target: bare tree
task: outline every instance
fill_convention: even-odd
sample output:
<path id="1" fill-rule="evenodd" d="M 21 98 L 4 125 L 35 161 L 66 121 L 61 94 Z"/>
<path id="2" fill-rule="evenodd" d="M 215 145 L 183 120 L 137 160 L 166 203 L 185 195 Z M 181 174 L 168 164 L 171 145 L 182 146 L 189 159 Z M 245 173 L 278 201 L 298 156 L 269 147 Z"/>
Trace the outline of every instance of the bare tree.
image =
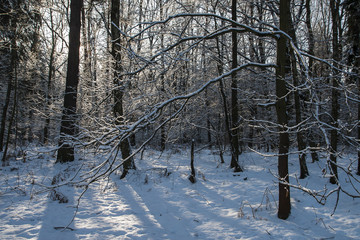
<path id="1" fill-rule="evenodd" d="M 238 162 L 240 152 L 239 147 L 239 126 L 238 128 L 239 122 L 239 115 L 238 96 L 238 92 L 237 87 L 238 89 L 237 78 L 237 72 L 233 72 L 231 76 L 231 132 L 230 137 L 232 154 L 230 168 L 234 168 L 234 172 L 239 172 L 243 171 Z M 232 69 L 235 69 L 238 65 L 237 57 L 238 53 L 238 49 L 237 44 L 238 44 L 237 37 L 237 32 L 233 30 L 232 35 Z M 236 23 L 237 17 L 237 0 L 232 0 L 232 4 L 231 8 L 232 14 L 232 20 Z M 232 27 L 237 27 L 234 23 Z"/>
<path id="2" fill-rule="evenodd" d="M 46 107 L 50 109 L 51 99 L 51 87 L 53 83 L 55 72 L 55 66 L 54 68 L 55 60 L 55 51 L 57 42 L 57 38 L 55 34 L 58 30 L 59 24 L 56 28 L 54 25 L 53 9 L 51 7 L 49 10 L 49 19 L 50 23 L 46 24 L 51 32 L 51 43 L 49 60 L 48 67 L 47 85 L 47 89 L 45 91 L 45 95 Z M 47 108 L 45 116 L 46 114 L 46 117 L 45 122 L 43 130 L 43 142 L 44 144 L 48 144 L 49 140 L 50 118 L 50 114 Z"/>
<path id="3" fill-rule="evenodd" d="M 311 13 L 311 7 L 310 0 L 306 0 L 305 4 L 306 12 L 306 20 L 305 20 L 308 33 L 308 51 L 310 55 L 314 55 L 315 40 L 311 21 L 312 14 Z M 310 129 L 308 135 L 308 143 L 309 143 L 312 160 L 312 162 L 319 161 L 319 159 L 318 155 L 316 151 L 316 146 L 314 134 L 315 134 L 313 129 Z M 314 73 L 314 60 L 311 58 L 309 58 L 308 64 L 309 74 L 308 72 L 310 79 L 312 76 L 313 71 Z"/>
<path id="4" fill-rule="evenodd" d="M 339 96 L 339 90 L 338 90 L 340 78 L 340 73 L 337 69 L 338 64 L 341 59 L 341 53 L 339 35 L 339 10 L 340 2 L 337 0 L 330 0 L 330 7 L 332 19 L 332 32 L 333 36 L 332 43 L 334 64 L 336 68 L 333 68 L 332 77 L 332 81 L 331 114 L 331 122 L 332 128 L 330 132 L 331 136 L 330 151 L 330 164 L 332 176 L 330 179 L 330 182 L 335 185 L 338 180 L 337 165 L 336 166 L 337 159 L 338 135 L 339 104 L 338 102 Z"/>
<path id="5" fill-rule="evenodd" d="M 276 148 L 276 144 L 270 143 L 278 141 L 279 208 L 278 215 L 280 219 L 287 219 L 291 211 L 290 198 L 290 187 L 305 188 L 289 184 L 288 160 L 291 137 L 297 138 L 301 171 L 300 178 L 306 175 L 305 154 L 307 150 L 303 133 L 310 127 L 324 133 L 320 143 L 325 154 L 330 148 L 323 147 L 329 130 L 336 130 L 338 135 L 341 131 L 339 127 L 321 119 L 325 115 L 331 115 L 319 107 L 332 107 L 318 99 L 315 79 L 323 76 L 314 71 L 315 63 L 323 67 L 324 80 L 330 75 L 335 79 L 339 73 L 330 74 L 331 69 L 340 70 L 334 62 L 324 60 L 325 56 L 315 57 L 319 50 L 313 41 L 310 11 L 310 1 L 306 1 L 307 15 L 307 22 L 302 21 L 300 13 L 292 22 L 290 4 L 296 2 L 281 0 L 279 6 L 273 1 L 223 1 L 204 1 L 200 3 L 213 4 L 214 12 L 200 12 L 205 9 L 200 7 L 195 11 L 186 11 L 180 14 L 178 9 L 196 9 L 195 1 L 167 1 L 161 0 L 141 1 L 139 6 L 149 8 L 148 12 L 134 7 L 133 11 L 143 14 L 139 16 L 140 23 L 136 23 L 131 27 L 123 27 L 133 20 L 129 16 L 131 1 L 112 0 L 107 2 L 92 1 L 103 5 L 103 9 L 93 8 L 103 21 L 111 38 L 107 42 L 109 51 L 101 53 L 108 58 L 110 52 L 112 63 L 102 62 L 101 66 L 111 66 L 111 70 L 102 73 L 112 82 L 98 80 L 105 88 L 98 90 L 105 96 L 103 101 L 96 103 L 113 113 L 106 116 L 96 116 L 92 118 L 102 129 L 81 125 L 81 137 L 75 136 L 74 131 L 66 132 L 63 125 L 60 149 L 65 146 L 71 148 L 70 154 L 73 158 L 73 140 L 81 139 L 84 146 L 106 146 L 108 157 L 79 181 L 87 185 L 113 173 L 118 169 L 123 168 L 122 179 L 131 168 L 135 169 L 134 156 L 155 138 L 164 150 L 166 140 L 171 138 L 183 143 L 189 135 L 199 134 L 193 130 L 204 126 L 216 135 L 218 144 L 231 145 L 231 164 L 237 171 L 241 168 L 238 162 L 240 152 L 239 140 L 243 141 L 250 128 L 258 130 L 248 134 L 252 139 L 254 134 L 269 147 Z M 299 50 L 307 47 L 306 43 L 296 42 L 298 32 L 290 25 L 296 21 L 308 26 L 309 36 L 309 51 L 306 53 Z M 76 129 L 76 106 L 68 111 L 73 118 L 63 118 L 62 125 L 71 122 L 67 129 Z M 300 108 L 304 101 L 300 96 L 307 91 L 313 91 L 306 101 L 310 105 L 306 110 Z M 131 150 L 128 139 L 137 133 L 137 143 Z M 327 147 L 331 146 L 332 156 L 339 154 L 331 143 L 326 142 Z M 288 111 L 295 111 L 296 119 L 289 118 Z M 330 192 L 340 192 L 341 184 L 332 186 L 336 189 Z M 250 10 L 238 7 L 252 3 Z M 342 169 L 335 161 L 330 160 L 331 165 Z M 341 86 L 330 86 L 335 91 L 339 91 Z M 75 87 L 64 96 L 74 94 Z M 329 89 L 329 84 L 324 81 L 323 85 Z M 322 31 L 321 27 L 316 26 L 316 31 Z M 107 10 L 111 10 L 111 14 L 106 17 Z M 244 134 L 240 133 L 240 127 L 244 128 Z M 118 158 L 120 152 L 123 156 L 119 162 Z M 249 81 L 239 82 L 242 77 Z M 220 139 L 219 134 L 228 134 Z M 167 16 L 169 12 L 174 11 L 173 15 Z M 92 55 L 88 51 L 87 60 Z M 65 135 L 70 136 L 70 140 L 65 139 Z M 294 104 L 291 97 L 294 92 Z M 241 102 L 242 111 L 238 110 Z"/>
<path id="6" fill-rule="evenodd" d="M 289 49 L 289 53 L 291 62 L 292 77 L 294 88 L 295 88 L 294 93 L 294 100 L 295 114 L 296 124 L 299 125 L 303 121 L 302 116 L 301 101 L 300 97 L 301 91 L 300 83 L 301 77 L 298 72 L 297 65 L 296 55 L 293 49 Z M 309 174 L 306 162 L 306 140 L 305 142 L 303 131 L 299 130 L 296 132 L 296 136 L 299 153 L 300 176 L 300 180 L 306 178 Z M 288 20 L 289 26 L 289 34 L 293 41 L 295 45 L 297 45 L 296 30 L 294 21 L 290 15 L 289 16 Z M 298 15 L 301 15 L 302 11 L 300 8 Z M 302 5 L 299 7 L 301 8 L 304 6 Z"/>
<path id="7" fill-rule="evenodd" d="M 17 43 L 18 33 L 17 29 L 18 19 L 18 13 L 20 6 L 19 1 L 15 1 L 13 7 L 9 2 L 4 3 L 1 7 L 1 12 L 0 17 L 2 28 L 2 35 L 4 39 L 5 44 L 1 46 L 1 50 L 3 57 L 7 57 L 6 62 L 4 58 L 4 76 L 6 76 L 7 87 L 5 101 L 2 110 L 0 129 L 0 151 L 3 151 L 7 119 L 7 117 L 11 100 L 11 93 L 13 92 L 16 67 L 18 63 Z"/>
<path id="8" fill-rule="evenodd" d="M 359 43 L 360 35 L 360 2 L 353 0 L 347 0 L 343 3 L 347 11 L 348 15 L 348 39 L 351 46 L 350 55 L 349 53 L 348 60 L 351 67 L 352 65 L 352 71 L 353 75 L 351 77 L 352 82 L 357 83 L 358 98 L 360 95 L 360 41 Z M 357 175 L 360 175 L 360 150 L 358 145 L 358 156 Z M 357 116 L 358 115 L 357 119 L 360 123 L 360 103 L 359 98 L 357 102 L 358 108 Z M 360 127 L 358 124 L 357 131 L 357 141 L 360 145 Z"/>
<path id="9" fill-rule="evenodd" d="M 279 204 L 278 217 L 282 219 L 287 219 L 291 211 L 290 198 L 290 187 L 284 183 L 289 183 L 288 162 L 289 147 L 290 143 L 289 138 L 289 134 L 287 128 L 288 122 L 286 98 L 288 97 L 289 92 L 286 85 L 286 79 L 290 70 L 290 61 L 288 53 L 289 51 L 288 44 L 288 39 L 283 35 L 281 35 L 278 41 L 277 48 L 277 57 L 276 80 L 276 94 L 277 98 L 276 105 L 276 110 L 279 127 L 279 142 L 278 173 L 281 180 L 279 183 Z M 280 29 L 286 33 L 289 33 L 289 25 L 290 1 L 286 0 L 280 0 Z"/>
<path id="10" fill-rule="evenodd" d="M 115 117 L 115 124 L 119 126 L 124 125 L 124 118 L 123 99 L 125 88 L 121 75 L 123 72 L 121 52 L 121 38 L 119 29 L 120 23 L 120 0 L 111 0 L 111 33 L 112 43 L 111 54 L 113 58 L 114 62 L 114 69 L 113 67 L 114 74 L 113 78 L 114 86 L 113 94 L 114 100 L 114 107 L 113 109 Z M 127 137 L 121 141 L 120 146 L 121 151 L 123 159 L 126 159 L 123 166 L 123 172 L 120 178 L 124 178 L 127 174 L 129 169 L 136 169 L 133 157 L 130 157 L 131 153 L 130 145 Z"/>
<path id="11" fill-rule="evenodd" d="M 64 105 L 61 122 L 59 146 L 56 163 L 63 163 L 73 161 L 75 152 L 72 137 L 76 136 L 77 129 L 76 125 L 77 119 L 76 113 L 77 109 L 77 91 L 79 79 L 79 53 L 80 43 L 81 21 L 81 9 L 83 4 L 83 0 L 71 0 L 70 10 L 71 8 L 70 21 L 69 46 L 67 70 L 66 82 L 66 86 L 64 98 Z M 68 137 L 70 137 L 70 141 L 66 141 Z"/>

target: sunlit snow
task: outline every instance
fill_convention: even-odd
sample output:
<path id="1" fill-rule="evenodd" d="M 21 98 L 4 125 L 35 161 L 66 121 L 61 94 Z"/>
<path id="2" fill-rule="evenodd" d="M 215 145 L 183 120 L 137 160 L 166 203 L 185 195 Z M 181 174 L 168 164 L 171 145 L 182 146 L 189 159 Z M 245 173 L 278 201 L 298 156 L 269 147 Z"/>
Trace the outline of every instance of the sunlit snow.
<path id="1" fill-rule="evenodd" d="M 188 179 L 190 172 L 190 150 L 182 148 L 175 152 L 170 150 L 163 153 L 153 150 L 146 150 L 142 160 L 136 159 L 138 170 L 130 173 L 125 180 L 120 180 L 117 174 L 92 184 L 81 200 L 75 219 L 71 222 L 76 210 L 77 200 L 84 188 L 77 186 L 63 186 L 56 190 L 68 198 L 68 203 L 61 203 L 50 199 L 50 193 L 40 185 L 50 185 L 54 176 L 59 174 L 65 178 L 73 175 L 77 168 L 84 163 L 83 173 L 102 161 L 95 154 L 83 154 L 82 159 L 70 164 L 54 164 L 55 159 L 34 149 L 28 155 L 27 162 L 13 161 L 9 167 L 2 167 L 0 171 L 0 239 L 38 239 L 42 240 L 71 239 L 248 239 L 360 239 L 360 199 L 354 199 L 340 193 L 340 202 L 333 216 L 336 199 L 336 194 L 332 195 L 324 206 L 318 204 L 312 197 L 297 189 L 291 189 L 292 209 L 291 216 L 286 220 L 277 219 L 277 191 L 278 187 L 276 179 L 272 174 L 277 172 L 277 157 L 265 157 L 252 153 L 243 153 L 239 158 L 246 171 L 234 174 L 228 166 L 230 157 L 226 156 L 226 163 L 222 165 L 215 151 L 207 150 L 198 151 L 195 157 L 195 165 L 197 182 L 193 185 Z M 334 188 L 322 172 L 325 164 L 323 159 L 320 163 L 308 163 L 311 176 L 299 181 L 304 186 L 310 189 Z M 295 178 L 299 171 L 297 155 L 291 155 L 289 163 L 291 176 L 290 181 L 295 184 Z M 339 175 L 346 182 L 346 175 Z M 67 230 L 62 229 L 69 225 Z"/>

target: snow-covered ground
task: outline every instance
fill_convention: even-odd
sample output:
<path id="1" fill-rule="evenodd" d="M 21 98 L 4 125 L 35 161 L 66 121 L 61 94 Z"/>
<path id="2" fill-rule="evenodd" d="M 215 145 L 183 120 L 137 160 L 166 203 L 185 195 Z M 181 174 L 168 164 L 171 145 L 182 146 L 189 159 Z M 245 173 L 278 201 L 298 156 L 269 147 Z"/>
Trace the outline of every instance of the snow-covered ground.
<path id="1" fill-rule="evenodd" d="M 19 160 L 11 162 L 11 166 L 0 168 L 0 239 L 38 239 L 42 240 L 69 239 L 175 239 L 183 240 L 194 239 L 360 239 L 360 199 L 354 199 L 341 193 L 338 207 L 332 216 L 336 201 L 336 194 L 332 195 L 324 206 L 317 203 L 312 197 L 297 189 L 291 189 L 292 209 L 291 216 L 286 220 L 277 219 L 277 182 L 272 174 L 277 172 L 277 157 L 265 157 L 252 153 L 245 153 L 240 156 L 245 172 L 236 175 L 228 167 L 229 156 L 225 164 L 220 164 L 218 155 L 214 154 L 209 150 L 203 150 L 195 153 L 195 164 L 197 181 L 194 185 L 188 180 L 190 163 L 189 150 L 169 151 L 163 153 L 153 150 L 146 150 L 143 159 L 136 159 L 138 170 L 130 173 L 125 180 L 120 180 L 116 173 L 109 178 L 92 184 L 81 200 L 75 219 L 65 231 L 62 227 L 68 226 L 74 216 L 78 197 L 84 189 L 74 186 L 64 186 L 58 189 L 56 193 L 66 197 L 67 203 L 52 200 L 49 192 L 38 192 L 43 189 L 39 184 L 50 185 L 54 176 L 58 175 L 58 181 L 71 177 L 79 166 L 85 163 L 81 171 L 85 172 L 101 160 L 95 155 L 86 154 L 80 155 L 81 160 L 68 164 L 54 164 L 54 158 L 36 151 L 45 149 L 35 149 L 27 155 L 26 164 Z M 323 159 L 320 163 L 308 163 L 311 176 L 300 181 L 302 185 L 312 189 L 334 188 L 323 175 L 325 164 Z M 298 174 L 298 161 L 295 155 L 290 158 L 289 165 L 292 183 L 296 183 L 294 177 Z M 346 176 L 340 172 L 342 181 L 346 185 Z M 346 156 L 340 161 L 348 161 Z"/>

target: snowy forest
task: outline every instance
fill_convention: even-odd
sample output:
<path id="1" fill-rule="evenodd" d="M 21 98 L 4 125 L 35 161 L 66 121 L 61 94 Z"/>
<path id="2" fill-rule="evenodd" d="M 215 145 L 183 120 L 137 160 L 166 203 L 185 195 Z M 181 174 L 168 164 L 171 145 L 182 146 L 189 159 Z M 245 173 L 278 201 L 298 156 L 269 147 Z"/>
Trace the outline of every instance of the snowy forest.
<path id="1" fill-rule="evenodd" d="M 0 0 L 0 239 L 355 239 L 360 238 L 360 91 L 360 2 L 356 0 L 79 0 Z"/>

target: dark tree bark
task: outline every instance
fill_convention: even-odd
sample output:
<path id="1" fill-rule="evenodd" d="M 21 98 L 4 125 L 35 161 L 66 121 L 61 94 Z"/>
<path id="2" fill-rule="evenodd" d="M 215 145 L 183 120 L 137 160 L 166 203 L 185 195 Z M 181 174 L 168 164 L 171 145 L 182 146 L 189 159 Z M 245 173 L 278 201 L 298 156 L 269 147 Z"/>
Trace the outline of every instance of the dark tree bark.
<path id="1" fill-rule="evenodd" d="M 303 133 L 299 129 L 296 133 L 298 149 L 299 151 L 299 155 L 300 175 L 300 179 L 303 179 L 310 175 L 309 174 L 309 173 L 306 162 L 306 155 L 305 151 L 306 147 L 306 142 L 305 142 Z M 295 110 L 296 120 L 296 124 L 300 124 L 302 120 L 301 108 L 299 92 L 298 88 L 294 93 Z M 294 53 L 292 51 L 291 55 L 292 61 L 292 65 L 293 79 L 294 87 L 298 87 L 299 85 L 298 80 L 298 76 L 296 68 L 296 61 Z"/>
<path id="2" fill-rule="evenodd" d="M 4 139 L 5 132 L 5 128 L 7 116 L 10 100 L 12 89 L 12 84 L 13 80 L 12 77 L 8 77 L 8 82 L 7 86 L 5 103 L 2 110 L 2 115 L 0 133 L 0 151 L 3 151 Z"/>
<path id="3" fill-rule="evenodd" d="M 191 175 L 189 177 L 190 182 L 192 183 L 196 183 L 196 174 L 194 164 L 194 140 L 193 138 L 191 145 L 191 159 L 190 163 L 191 171 Z"/>
<path id="4" fill-rule="evenodd" d="M 243 171 L 238 162 L 239 154 L 240 154 L 239 147 L 239 125 L 238 127 L 239 121 L 239 109 L 238 102 L 237 79 L 237 73 L 235 72 L 231 74 L 231 133 L 231 148 L 232 152 L 230 168 L 234 168 L 234 172 L 239 172 Z M 233 31 L 232 36 L 232 70 L 238 66 L 237 55 L 237 49 L 238 51 L 237 42 L 237 33 Z M 237 20 L 237 0 L 232 0 L 232 20 L 235 21 Z"/>
<path id="5" fill-rule="evenodd" d="M 281 35 L 277 43 L 277 65 L 276 74 L 276 94 L 277 98 L 276 105 L 276 110 L 279 127 L 279 146 L 278 169 L 278 173 L 281 180 L 279 183 L 279 202 L 278 217 L 281 219 L 287 219 L 291 212 L 290 197 L 290 187 L 285 183 L 289 183 L 288 166 L 289 135 L 287 129 L 288 120 L 286 98 L 288 94 L 288 90 L 286 84 L 286 74 L 290 72 L 288 49 L 288 41 L 285 36 Z M 289 22 L 288 22 L 290 10 L 290 1 L 286 0 L 280 0 L 280 29 L 286 33 L 289 31 Z"/>
<path id="6" fill-rule="evenodd" d="M 161 60 L 162 66 L 162 72 L 160 75 L 160 81 L 161 87 L 160 85 L 161 96 L 161 100 L 165 94 L 165 77 L 163 71 L 165 71 L 165 67 L 164 62 L 165 60 L 163 54 L 162 56 L 162 62 Z M 163 125 L 160 130 L 160 150 L 163 151 L 165 150 L 166 146 L 166 127 L 167 126 Z M 164 14 L 163 9 L 164 11 L 163 4 L 163 0 L 159 0 L 159 9 L 160 19 L 163 20 Z M 160 40 L 160 45 L 161 49 L 164 49 L 164 35 L 165 34 L 161 33 Z M 164 120 L 164 117 L 161 117 L 161 122 L 165 121 Z M 163 31 L 163 26 L 161 26 L 161 27 Z"/>
<path id="7" fill-rule="evenodd" d="M 224 117 L 225 134 L 224 139 L 228 138 L 230 142 L 231 153 L 232 151 L 232 145 L 231 141 L 232 137 L 231 129 L 230 112 L 229 114 L 230 109 L 225 91 L 223 80 L 221 79 L 219 82 L 219 92 L 222 100 Z M 224 61 L 224 51 L 225 53 L 224 45 L 220 43 L 225 40 L 223 35 L 221 38 L 222 39 L 216 38 L 216 45 L 217 53 L 218 57 L 217 68 L 218 75 L 222 75 L 224 72 L 223 59 Z M 221 142 L 220 137 L 221 136 L 217 135 L 217 144 L 219 148 L 219 153 L 221 161 L 221 163 L 225 163 L 223 156 L 223 154 L 225 151 L 225 145 L 223 148 Z M 219 114 L 219 121 L 218 126 L 221 126 L 220 121 L 221 114 Z M 218 25 L 216 21 L 215 22 L 215 26 L 218 27 Z M 220 127 L 219 127 L 218 131 L 220 131 Z"/>
<path id="8" fill-rule="evenodd" d="M 260 38 L 259 37 L 258 41 L 259 57 L 260 63 L 265 63 L 266 61 L 265 47 L 265 43 L 264 39 Z M 264 19 L 264 8 L 265 2 L 266 1 L 262 0 L 256 5 L 259 15 L 259 20 L 262 22 Z M 259 31 L 263 31 L 263 27 L 261 25 L 259 28 Z"/>
<path id="9" fill-rule="evenodd" d="M 14 81 L 14 90 L 13 105 L 12 109 L 11 114 L 8 125 L 7 137 L 6 138 L 5 147 L 3 152 L 2 161 L 2 166 L 9 166 L 10 164 L 8 159 L 7 158 L 7 152 L 9 147 L 10 141 L 11 132 L 14 124 L 15 119 L 15 115 L 17 111 L 17 97 L 18 99 L 17 92 L 18 87 L 17 72 L 17 68 L 16 64 L 17 60 L 17 52 L 14 57 L 15 57 L 15 62 L 13 68 L 12 74 L 12 78 Z M 15 130 L 15 134 L 16 132 L 18 130 Z M 14 148 L 16 149 L 16 145 Z"/>
<path id="10" fill-rule="evenodd" d="M 359 54 L 357 58 L 357 68 L 356 73 L 358 94 L 358 98 L 360 95 L 360 70 L 359 72 L 360 66 L 360 54 Z M 358 162 L 357 171 L 357 175 L 360 175 L 360 150 L 358 150 Z M 357 141 L 359 145 L 360 143 L 360 126 L 358 126 L 357 129 Z M 360 122 L 360 102 L 358 102 L 358 118 L 358 122 Z M 360 39 L 360 35 L 359 34 L 358 39 Z M 360 21 L 359 20 L 358 27 L 360 23 Z M 359 49 L 360 51 L 360 48 Z"/>
<path id="11" fill-rule="evenodd" d="M 51 38 L 51 46 L 49 63 L 48 70 L 48 78 L 46 94 L 46 99 L 45 99 L 47 108 L 50 108 L 51 102 L 51 88 L 53 77 L 55 73 L 54 63 L 55 57 L 56 40 L 55 33 L 56 29 L 54 29 L 53 12 L 51 8 L 50 10 L 50 18 Z M 48 145 L 49 139 L 50 117 L 49 109 L 47 109 L 47 114 L 43 131 L 43 143 Z"/>
<path id="12" fill-rule="evenodd" d="M 309 47 L 308 51 L 310 55 L 314 55 L 315 41 L 311 23 L 311 11 L 310 0 L 306 0 L 305 4 L 306 12 L 306 24 L 308 32 L 308 35 Z M 312 162 L 319 161 L 319 159 L 317 151 L 315 150 L 317 146 L 316 145 L 316 139 L 314 135 L 315 134 L 313 130 L 311 129 L 310 128 L 308 135 L 308 142 L 310 147 L 310 151 L 312 159 Z M 314 63 L 313 65 L 314 60 L 310 57 L 308 61 L 309 76 L 311 79 L 314 69 Z"/>
<path id="13" fill-rule="evenodd" d="M 300 124 L 302 121 L 301 104 L 299 90 L 300 92 L 299 85 L 299 75 L 297 69 L 296 57 L 294 51 L 289 49 L 289 51 L 291 62 L 291 66 L 293 82 L 294 87 L 296 88 L 294 92 L 294 98 L 295 112 L 296 124 Z M 302 131 L 298 130 L 296 133 L 298 149 L 299 151 L 300 178 L 303 179 L 310 175 L 306 163 L 306 155 L 305 151 L 306 147 L 305 137 Z M 289 30 L 289 35 L 293 40 L 296 45 L 296 41 L 297 42 L 296 38 L 295 27 L 293 24 L 292 18 L 290 14 L 288 14 L 288 21 L 290 25 Z"/>
<path id="14" fill-rule="evenodd" d="M 7 158 L 7 154 L 10 138 L 10 136 L 14 120 L 16 110 L 17 102 L 17 74 L 18 54 L 16 45 L 17 41 L 17 36 L 16 29 L 17 21 L 15 17 L 11 21 L 11 26 L 13 33 L 13 37 L 11 41 L 11 48 L 10 52 L 11 56 L 10 65 L 10 72 L 9 76 L 6 100 L 5 105 L 3 111 L 2 127 L 1 132 L 1 146 L 0 150 L 3 151 L 2 161 L 2 166 L 8 166 L 9 164 Z M 11 93 L 14 88 L 13 106 L 11 114 L 8 125 L 8 129 L 5 144 L 5 149 L 3 150 L 3 140 L 5 133 L 6 114 L 10 103 Z"/>
<path id="15" fill-rule="evenodd" d="M 360 2 L 357 0 L 347 0 L 342 4 L 344 4 L 348 17 L 348 39 L 351 45 L 351 53 L 348 57 L 349 64 L 353 67 L 352 72 L 353 72 L 352 81 L 357 84 L 358 92 L 358 99 L 360 96 L 360 40 L 359 42 L 360 36 Z M 358 158 L 357 175 L 360 175 L 360 150 L 358 150 Z M 360 127 L 358 124 L 357 131 L 357 141 L 360 145 Z M 358 102 L 358 120 L 360 123 L 360 102 Z"/>
<path id="16" fill-rule="evenodd" d="M 7 152 L 9 144 L 10 136 L 14 119 L 16 109 L 17 101 L 17 71 L 18 59 L 17 40 L 18 34 L 17 29 L 18 19 L 17 13 L 19 10 L 19 3 L 20 2 L 16 1 L 13 7 L 14 14 L 9 14 L 9 22 L 7 22 L 11 36 L 10 47 L 10 63 L 7 78 L 8 76 L 8 83 L 6 96 L 5 103 L 3 108 L 1 124 L 0 137 L 0 151 L 3 151 L 2 162 L 2 166 L 8 166 L 9 164 L 7 157 Z M 11 97 L 11 92 L 14 91 L 13 98 L 13 106 L 10 118 L 8 123 L 8 127 L 7 136 L 5 142 L 5 150 L 4 147 L 5 129 L 7 119 L 7 115 L 9 108 Z"/>
<path id="17" fill-rule="evenodd" d="M 123 106 L 123 98 L 125 90 L 125 87 L 120 76 L 123 71 L 121 53 L 121 42 L 120 31 L 117 29 L 120 25 L 120 0 L 111 0 L 111 33 L 112 47 L 111 52 L 114 62 L 113 71 L 114 69 L 113 83 L 114 81 L 115 90 L 113 90 L 114 104 L 113 110 L 115 117 L 115 124 L 119 125 L 123 124 L 123 117 L 124 113 Z M 125 161 L 123 164 L 123 172 L 120 178 L 122 179 L 126 177 L 127 174 L 130 169 L 136 169 L 133 157 L 129 157 L 131 154 L 130 144 L 128 138 L 121 141 L 119 146 L 121 151 L 122 157 Z"/>
<path id="18" fill-rule="evenodd" d="M 69 47 L 67 68 L 66 85 L 65 93 L 64 98 L 64 104 L 61 122 L 59 146 L 57 157 L 57 163 L 62 163 L 69 162 L 74 160 L 74 145 L 65 138 L 69 137 L 74 137 L 77 131 L 76 124 L 77 118 L 76 114 L 77 108 L 77 91 L 79 79 L 79 53 L 80 43 L 81 21 L 81 9 L 83 4 L 83 0 L 71 0 L 70 9 L 71 7 L 70 20 Z"/>
<path id="19" fill-rule="evenodd" d="M 231 141 L 230 118 L 229 120 L 229 117 L 228 104 L 224 88 L 223 80 L 221 79 L 219 82 L 219 90 L 223 105 L 225 128 L 225 134 L 224 138 L 228 137 L 230 141 Z M 223 50 L 220 46 L 220 41 L 217 37 L 216 42 L 216 46 L 218 57 L 217 67 L 218 75 L 222 75 L 223 73 L 223 65 L 222 61 L 223 57 L 222 50 Z M 221 136 L 217 135 L 217 144 L 219 149 L 219 153 L 221 161 L 221 163 L 225 163 L 223 156 L 224 150 L 225 152 L 225 146 L 223 149 L 221 142 L 220 137 Z M 220 118 L 221 115 L 219 113 L 219 122 L 218 126 L 220 126 Z M 219 127 L 218 131 L 220 131 L 220 127 Z M 231 142 L 230 143 L 230 148 L 231 146 Z M 215 24 L 217 25 L 216 21 Z"/>
<path id="20" fill-rule="evenodd" d="M 207 139 L 207 144 L 208 142 L 210 149 L 212 145 L 211 120 L 211 111 L 207 111 L 206 118 Z M 204 81 L 206 77 L 206 73 L 208 69 L 207 66 L 206 52 L 204 51 L 203 50 L 201 60 L 202 64 L 203 74 Z M 210 109 L 210 96 L 207 88 L 205 91 L 205 103 L 206 109 Z M 207 19 L 205 22 L 204 28 L 207 29 L 208 29 L 209 22 Z M 208 6 L 206 6 L 206 12 L 209 12 Z"/>
<path id="21" fill-rule="evenodd" d="M 332 82 L 331 117 L 331 124 L 332 128 L 330 132 L 330 170 L 332 175 L 330 179 L 330 183 L 335 184 L 337 183 L 338 176 L 337 169 L 337 159 L 336 155 L 338 142 L 338 129 L 339 107 L 340 107 L 338 102 L 339 96 L 338 88 L 339 86 L 339 77 L 340 73 L 337 69 L 333 69 Z M 330 5 L 332 20 L 332 31 L 333 37 L 332 41 L 333 53 L 333 58 L 335 61 L 334 65 L 337 66 L 337 62 L 339 62 L 341 57 L 341 52 L 339 38 L 339 7 L 340 3 L 336 0 L 330 0 Z"/>
<path id="22" fill-rule="evenodd" d="M 7 87 L 6 94 L 5 103 L 2 110 L 2 116 L 0 128 L 0 151 L 3 151 L 6 125 L 7 116 L 11 99 L 11 94 L 13 90 L 13 86 L 15 73 L 15 68 L 17 64 L 17 47 L 16 49 L 17 33 L 16 28 L 18 20 L 17 19 L 17 13 L 19 6 L 19 2 L 15 1 L 13 6 L 7 4 L 10 4 L 5 2 L 3 7 L 2 5 L 2 14 L 0 14 L 0 21 L 1 25 L 10 35 L 11 40 L 10 41 L 10 50 L 4 51 L 9 58 L 10 62 L 6 71 L 7 83 Z"/>

